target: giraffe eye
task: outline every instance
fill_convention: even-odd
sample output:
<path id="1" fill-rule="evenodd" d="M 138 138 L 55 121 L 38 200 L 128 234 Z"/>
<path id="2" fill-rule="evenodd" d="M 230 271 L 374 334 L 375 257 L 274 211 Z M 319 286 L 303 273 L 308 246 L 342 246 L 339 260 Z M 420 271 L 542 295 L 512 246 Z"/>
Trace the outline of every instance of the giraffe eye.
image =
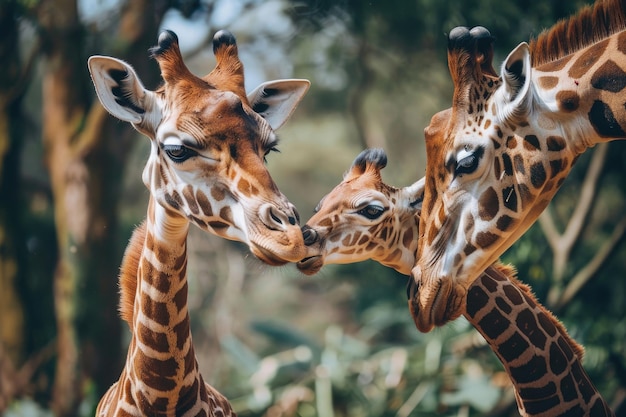
<path id="1" fill-rule="evenodd" d="M 182 145 L 163 145 L 163 150 L 173 162 L 179 163 L 183 162 L 191 157 L 196 156 L 197 152 L 189 148 Z"/>
<path id="2" fill-rule="evenodd" d="M 483 147 L 479 147 L 472 153 L 458 161 L 455 168 L 455 177 L 463 174 L 470 174 L 474 172 L 477 168 L 484 151 Z"/>
<path id="3" fill-rule="evenodd" d="M 372 220 L 376 219 L 380 217 L 384 211 L 384 208 L 374 205 L 369 205 L 364 208 L 357 211 L 357 213 L 371 220 Z"/>

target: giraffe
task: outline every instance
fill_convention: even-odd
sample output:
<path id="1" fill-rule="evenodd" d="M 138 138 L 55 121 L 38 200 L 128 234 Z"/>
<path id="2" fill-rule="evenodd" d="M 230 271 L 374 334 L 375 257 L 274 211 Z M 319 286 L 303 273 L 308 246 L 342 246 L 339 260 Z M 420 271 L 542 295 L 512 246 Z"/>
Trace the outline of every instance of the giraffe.
<path id="1" fill-rule="evenodd" d="M 286 121 L 310 86 L 308 80 L 279 80 L 265 83 L 246 96 L 244 87 L 243 66 L 238 57 L 236 40 L 230 32 L 218 31 L 212 40 L 217 66 L 202 79 L 192 74 L 183 63 L 176 34 L 170 31 L 163 31 L 150 52 L 159 65 L 164 84 L 155 91 L 145 89 L 134 70 L 127 63 L 111 57 L 92 56 L 88 64 L 97 95 L 103 105 L 113 116 L 130 123 L 151 141 L 150 153 L 142 178 L 150 193 L 146 219 L 133 233 L 123 259 L 120 272 L 120 315 L 129 325 L 132 334 L 125 365 L 118 381 L 111 386 L 99 403 L 96 414 L 100 416 L 138 415 L 197 416 L 224 416 L 235 415 L 229 403 L 217 390 L 205 383 L 199 371 L 191 336 L 187 299 L 187 238 L 190 224 L 221 237 L 246 243 L 254 255 L 267 264 L 276 265 L 302 258 L 305 250 L 297 212 L 275 185 L 264 164 L 265 156 L 277 146 L 275 130 Z"/>
<path id="2" fill-rule="evenodd" d="M 626 89 L 626 0 L 606 0 L 581 10 L 577 15 L 559 23 L 528 44 L 523 42 L 511 52 L 503 63 L 500 78 L 492 67 L 493 39 L 487 29 L 458 27 L 450 32 L 448 42 L 448 63 L 454 86 L 452 107 L 434 115 L 425 131 L 427 165 L 417 262 L 413 270 L 415 296 L 409 302 L 417 328 L 424 333 L 459 316 L 463 310 L 465 295 L 471 283 L 532 225 L 554 196 L 580 155 L 595 144 L 626 138 Z"/>
<path id="3" fill-rule="evenodd" d="M 559 320 L 537 301 L 529 286 L 518 281 L 513 267 L 495 262 L 468 288 L 464 316 L 483 336 L 504 367 L 513 382 L 519 411 L 522 416 L 610 416 L 614 415 L 583 369 L 581 363 L 584 349 L 571 338 Z M 313 215 L 302 229 L 308 246 L 307 258 L 297 263 L 298 270 L 308 275 L 316 274 L 325 264 L 346 264 L 372 259 L 408 276 L 415 262 L 417 243 L 414 237 L 418 231 L 420 213 L 424 189 L 423 179 L 408 187 L 398 188 L 383 183 L 380 171 L 388 162 L 382 149 L 367 149 L 357 157 L 341 183 L 322 199 Z"/>

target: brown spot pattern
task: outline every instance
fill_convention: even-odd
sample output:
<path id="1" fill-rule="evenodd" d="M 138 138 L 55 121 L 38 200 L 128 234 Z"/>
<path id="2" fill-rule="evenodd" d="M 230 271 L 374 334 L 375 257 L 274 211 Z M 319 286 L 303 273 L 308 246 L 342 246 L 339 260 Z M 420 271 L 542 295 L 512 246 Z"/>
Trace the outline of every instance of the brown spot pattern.
<path id="1" fill-rule="evenodd" d="M 523 334 L 525 334 L 533 346 L 543 349 L 546 345 L 547 339 L 546 335 L 540 330 L 534 314 L 530 309 L 527 308 L 518 313 L 516 321 L 517 326 Z"/>
<path id="2" fill-rule="evenodd" d="M 539 188 L 545 184 L 547 178 L 545 170 L 542 163 L 537 163 L 533 164 L 530 168 L 530 176 L 531 182 L 534 188 Z"/>
<path id="3" fill-rule="evenodd" d="M 558 136 L 549 136 L 547 139 L 547 145 L 548 151 L 552 151 L 557 152 L 562 150 L 566 147 L 566 143 L 564 139 L 562 137 Z"/>
<path id="4" fill-rule="evenodd" d="M 506 145 L 509 149 L 512 149 L 516 147 L 517 145 L 517 140 L 515 136 L 511 136 L 507 138 Z"/>
<path id="5" fill-rule="evenodd" d="M 478 202 L 479 204 L 479 215 L 482 220 L 490 220 L 494 218 L 497 214 L 499 210 L 499 203 L 497 194 L 493 187 L 489 187 L 481 196 Z"/>
<path id="6" fill-rule="evenodd" d="M 511 186 L 503 188 L 502 193 L 503 203 L 506 208 L 516 213 L 518 208 L 517 199 L 517 194 L 515 190 L 514 186 Z"/>
<path id="7" fill-rule="evenodd" d="M 618 93 L 626 87 L 626 74 L 613 60 L 609 60 L 601 65 L 591 78 L 591 85 L 596 89 L 608 91 L 612 93 Z"/>
<path id="8" fill-rule="evenodd" d="M 499 158 L 495 158 L 494 161 L 494 174 L 496 179 L 499 179 L 501 176 L 502 171 L 501 168 L 500 160 Z"/>
<path id="9" fill-rule="evenodd" d="M 498 235 L 492 233 L 487 231 L 488 232 L 479 232 L 476 237 L 476 245 L 479 247 L 483 248 L 487 248 L 497 241 L 498 237 Z"/>
<path id="10" fill-rule="evenodd" d="M 513 162 L 515 171 L 520 174 L 523 175 L 525 174 L 525 166 L 523 157 L 519 154 L 516 154 L 513 158 Z"/>
<path id="11" fill-rule="evenodd" d="M 567 56 L 562 58 L 542 65 L 537 68 L 541 70 L 541 71 L 546 72 L 555 72 L 560 70 L 563 69 L 573 56 Z"/>
<path id="12" fill-rule="evenodd" d="M 539 80 L 539 85 L 541 88 L 546 90 L 554 88 L 558 84 L 559 78 L 555 76 L 540 76 L 538 82 Z"/>
<path id="13" fill-rule="evenodd" d="M 532 151 L 541 150 L 540 142 L 539 141 L 536 135 L 528 135 L 524 137 L 524 148 L 527 150 Z"/>
<path id="14" fill-rule="evenodd" d="M 598 60 L 601 57 L 608 45 L 609 41 L 610 40 L 606 39 L 589 47 L 573 64 L 570 68 L 568 75 L 574 79 L 578 79 L 585 75 Z"/>
<path id="15" fill-rule="evenodd" d="M 211 190 L 211 195 L 215 201 L 222 201 L 225 197 L 225 190 L 220 187 L 212 187 Z"/>
<path id="16" fill-rule="evenodd" d="M 205 216 L 210 217 L 213 215 L 212 207 L 210 201 L 207 197 L 202 191 L 198 190 L 196 193 L 196 201 L 198 205 L 202 211 Z"/>
<path id="17" fill-rule="evenodd" d="M 194 196 L 193 189 L 194 188 L 190 185 L 186 185 L 183 190 L 183 196 L 187 204 L 187 206 L 194 215 L 198 215 L 199 213 L 199 207 Z"/>
<path id="18" fill-rule="evenodd" d="M 244 178 L 241 178 L 238 183 L 237 185 L 237 189 L 244 195 L 248 197 L 252 195 L 251 190 L 251 183 Z"/>
<path id="19" fill-rule="evenodd" d="M 232 211 L 230 207 L 228 206 L 224 206 L 220 211 L 220 215 L 219 217 L 227 222 L 227 223 L 234 224 L 234 220 L 232 215 Z"/>
<path id="20" fill-rule="evenodd" d="M 621 53 L 626 54 L 626 32 L 623 32 L 618 36 L 617 41 L 617 48 Z"/>
<path id="21" fill-rule="evenodd" d="M 162 325 L 167 325 L 170 321 L 170 317 L 169 313 L 167 309 L 167 303 L 155 301 L 145 295 L 141 300 L 142 305 L 141 309 L 147 317 L 156 322 Z"/>
<path id="22" fill-rule="evenodd" d="M 504 232 L 505 231 L 510 227 L 513 222 L 513 220 L 510 216 L 506 215 L 502 215 L 497 221 L 496 226 L 499 230 Z"/>
<path id="23" fill-rule="evenodd" d="M 572 112 L 578 109 L 580 104 L 580 99 L 579 95 L 575 92 L 570 90 L 561 90 L 556 95 L 556 101 L 557 99 L 559 109 L 564 112 Z"/>
<path id="24" fill-rule="evenodd" d="M 474 216 L 470 213 L 468 213 L 465 218 L 465 225 L 464 232 L 467 233 L 473 230 L 475 221 L 474 220 Z"/>
<path id="25" fill-rule="evenodd" d="M 410 247 L 411 243 L 413 242 L 414 236 L 413 229 L 409 228 L 411 229 L 409 229 L 405 231 L 403 236 L 402 241 L 403 246 L 407 248 Z"/>

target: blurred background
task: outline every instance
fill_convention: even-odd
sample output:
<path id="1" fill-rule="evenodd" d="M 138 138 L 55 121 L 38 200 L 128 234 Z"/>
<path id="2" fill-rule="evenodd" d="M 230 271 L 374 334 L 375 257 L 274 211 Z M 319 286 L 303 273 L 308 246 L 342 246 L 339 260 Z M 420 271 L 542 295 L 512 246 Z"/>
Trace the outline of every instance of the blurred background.
<path id="1" fill-rule="evenodd" d="M 210 42 L 217 29 L 230 29 L 237 38 L 249 91 L 264 80 L 294 77 L 311 79 L 312 87 L 290 121 L 279 132 L 281 154 L 271 154 L 268 164 L 271 174 L 306 222 L 320 198 L 339 182 L 355 156 L 365 147 L 385 147 L 390 161 L 383 175 L 387 183 L 404 187 L 424 175 L 423 130 L 434 113 L 450 106 L 452 87 L 446 63 L 446 33 L 457 25 L 485 25 L 496 38 L 496 68 L 512 48 L 580 8 L 583 1 L 421 0 L 267 0 L 0 0 L 0 414 L 7 416 L 91 416 L 101 395 L 120 376 L 130 332 L 117 316 L 117 272 L 130 231 L 144 218 L 149 194 L 139 178 L 148 154 L 148 140 L 102 111 L 93 91 L 85 61 L 92 54 L 111 55 L 131 62 L 149 89 L 159 84 L 158 68 L 146 51 L 155 44 L 160 28 L 177 32 L 186 61 L 196 75 L 205 75 L 214 65 Z M 260 264 L 241 245 L 192 230 L 190 237 L 189 298 L 194 343 L 204 378 L 229 398 L 240 416 L 517 416 L 512 387 L 498 360 L 464 318 L 426 334 L 418 333 L 408 313 L 405 291 L 406 277 L 372 262 L 326 267 L 318 276 L 304 277 L 291 265 L 275 269 Z M 626 143 L 615 142 L 585 153 L 542 219 L 502 257 L 517 266 L 520 278 L 533 287 L 539 299 L 557 314 L 574 338 L 586 347 L 585 369 L 610 404 L 623 416 L 626 393 L 626 169 Z"/>

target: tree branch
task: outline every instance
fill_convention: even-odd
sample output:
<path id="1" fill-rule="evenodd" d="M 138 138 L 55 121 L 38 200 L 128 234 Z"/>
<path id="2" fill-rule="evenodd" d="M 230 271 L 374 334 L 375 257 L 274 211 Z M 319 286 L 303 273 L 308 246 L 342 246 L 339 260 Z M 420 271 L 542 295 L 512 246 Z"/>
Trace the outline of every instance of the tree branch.
<path id="1" fill-rule="evenodd" d="M 588 216 L 595 201 L 595 197 L 598 189 L 597 184 L 603 169 L 608 149 L 608 143 L 604 143 L 598 145 L 592 155 L 592 158 L 583 183 L 581 189 L 579 201 L 575 208 L 564 232 L 561 238 L 561 243 L 567 247 L 569 252 L 579 237 L 586 224 L 585 220 Z"/>
<path id="2" fill-rule="evenodd" d="M 572 249 L 579 238 L 586 225 L 586 220 L 596 200 L 597 186 L 607 154 L 608 144 L 600 144 L 592 154 L 592 158 L 584 179 L 578 201 L 563 233 L 559 234 L 551 213 L 547 210 L 540 216 L 539 221 L 545 236 L 553 252 L 553 269 L 552 274 L 553 284 L 548 292 L 547 302 L 549 306 L 556 306 L 563 295 L 562 284 L 566 268 Z"/>
<path id="3" fill-rule="evenodd" d="M 606 260 L 618 246 L 626 231 L 626 215 L 616 226 L 611 236 L 594 256 L 591 261 L 574 276 L 565 289 L 555 304 L 555 309 L 560 309 L 566 305 L 576 294 L 595 274 L 599 270 Z"/>
<path id="4" fill-rule="evenodd" d="M 560 237 L 561 236 L 556 227 L 555 222 L 549 205 L 545 211 L 540 215 L 539 219 L 539 223 L 546 239 L 553 252 L 559 249 L 558 248 Z"/>
<path id="5" fill-rule="evenodd" d="M 74 155 L 82 158 L 102 140 L 102 132 L 109 117 L 108 113 L 100 103 L 99 101 L 95 101 L 92 105 L 87 114 L 83 129 L 80 133 L 79 138 L 75 143 L 75 147 L 73 150 Z"/>

